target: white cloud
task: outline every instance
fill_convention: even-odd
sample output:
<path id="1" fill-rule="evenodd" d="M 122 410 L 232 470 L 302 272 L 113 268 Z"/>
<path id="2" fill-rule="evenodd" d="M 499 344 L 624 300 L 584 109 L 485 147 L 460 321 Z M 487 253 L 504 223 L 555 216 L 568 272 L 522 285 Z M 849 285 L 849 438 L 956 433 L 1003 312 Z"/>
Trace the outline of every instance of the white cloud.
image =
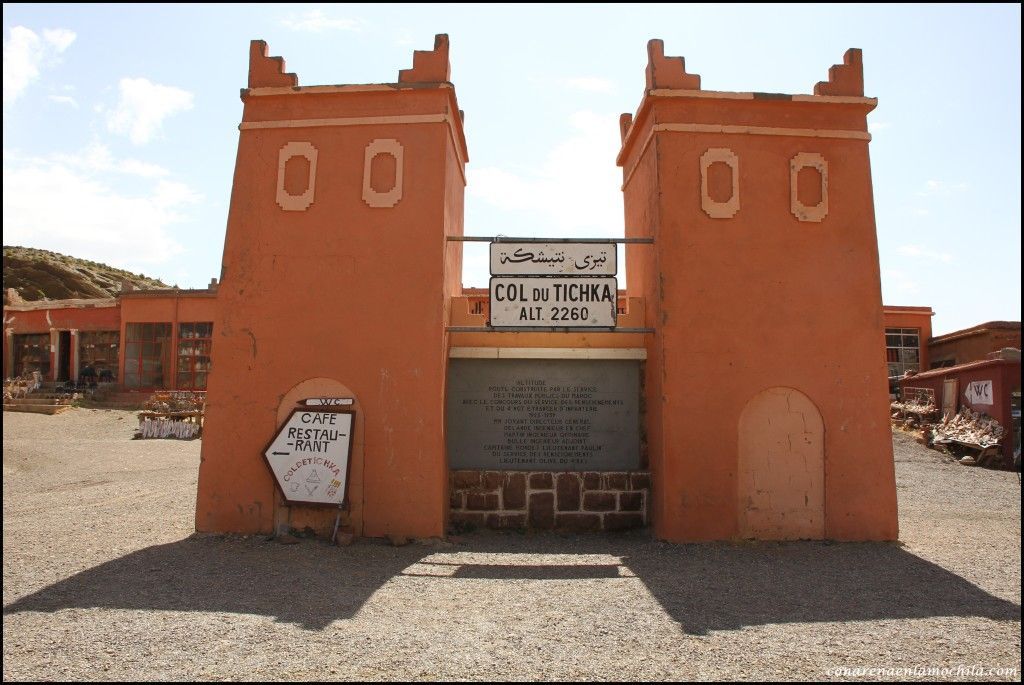
<path id="1" fill-rule="evenodd" d="M 12 103 L 22 94 L 29 85 L 39 77 L 41 68 L 56 63 L 58 55 L 66 50 L 75 39 L 76 33 L 66 29 L 43 30 L 43 39 L 32 30 L 22 26 L 15 26 L 10 29 L 10 37 L 5 39 L 3 45 L 3 103 Z"/>
<path id="2" fill-rule="evenodd" d="M 493 166 L 467 170 L 470 203 L 480 201 L 512 215 L 514 221 L 530 228 L 520 234 L 556 237 L 621 237 L 623 233 L 623 208 L 621 191 L 621 170 L 614 164 L 620 141 L 617 115 L 598 114 L 591 111 L 578 111 L 570 117 L 572 133 L 555 147 L 537 167 L 524 170 Z M 467 262 L 464 281 L 468 283 L 486 282 L 486 266 L 482 273 L 476 273 Z"/>
<path id="3" fill-rule="evenodd" d="M 117 106 L 107 113 L 107 122 L 109 130 L 117 133 L 126 134 L 132 142 L 138 145 L 146 143 L 158 133 L 165 119 L 175 113 L 188 110 L 193 107 L 193 94 L 179 88 L 153 83 L 144 78 L 122 78 L 119 83 L 120 96 Z"/>
<path id="4" fill-rule="evenodd" d="M 555 146 L 538 168 L 521 172 L 499 167 L 487 167 L 469 170 L 468 189 L 472 195 L 502 210 L 521 210 L 539 213 L 557 234 L 574 235 L 617 236 L 622 234 L 623 211 L 620 191 L 621 172 L 614 164 L 619 147 L 618 116 L 599 115 L 589 111 L 579 111 L 569 118 L 574 130 L 571 136 Z"/>
<path id="5" fill-rule="evenodd" d="M 877 132 L 891 127 L 891 123 L 887 122 L 870 122 L 868 125 L 869 132 L 872 133 L 877 133 Z"/>
<path id="6" fill-rule="evenodd" d="M 70 166 L 90 173 L 103 172 L 112 172 L 145 178 L 156 178 L 168 176 L 170 171 L 158 165 L 131 158 L 115 159 L 107 146 L 97 143 L 93 143 L 77 153 L 71 154 L 55 154 L 49 160 L 43 159 L 36 159 L 30 160 L 36 163 L 43 163 L 50 161 Z M 14 158 L 5 152 L 5 160 Z"/>
<path id="7" fill-rule="evenodd" d="M 953 263 L 953 256 L 948 253 L 935 251 L 918 245 L 909 244 L 901 246 L 896 249 L 898 253 L 906 256 L 923 258 L 948 263 Z"/>
<path id="8" fill-rule="evenodd" d="M 592 77 L 577 77 L 564 79 L 563 83 L 568 87 L 577 90 L 589 92 L 610 93 L 614 92 L 614 84 L 609 80 L 604 78 L 590 76 Z"/>
<path id="9" fill-rule="evenodd" d="M 905 272 L 893 269 L 883 269 L 881 274 L 883 297 L 883 302 L 892 302 L 896 296 L 905 294 L 910 295 L 917 294 L 921 289 L 921 285 Z"/>
<path id="10" fill-rule="evenodd" d="M 969 186 L 966 182 L 953 183 L 937 180 L 928 180 L 925 185 L 925 189 L 916 194 L 923 197 L 939 195 L 948 195 L 959 192 L 963 192 L 967 190 Z"/>
<path id="11" fill-rule="evenodd" d="M 343 18 L 332 18 L 327 16 L 320 10 L 311 10 L 299 16 L 293 15 L 282 20 L 282 24 L 287 28 L 298 31 L 321 32 L 332 30 L 358 31 L 361 27 L 361 22 L 355 19 Z"/>
<path id="12" fill-rule="evenodd" d="M 202 197 L 183 184 L 156 177 L 165 173 L 159 167 L 134 160 L 115 160 L 103 146 L 94 145 L 82 153 L 44 158 L 22 158 L 4 151 L 3 176 L 3 215 L 5 243 L 48 249 L 137 271 L 165 262 L 184 248 L 173 237 L 171 226 L 186 219 L 184 211 Z M 110 173 L 129 173 L 144 180 L 141 192 L 128 194 L 116 186 L 117 178 Z"/>
<path id="13" fill-rule="evenodd" d="M 79 107 L 77 101 L 73 97 L 65 95 L 49 95 L 48 98 L 52 101 L 61 104 L 65 104 L 71 106 L 76 109 Z"/>
<path id="14" fill-rule="evenodd" d="M 43 30 L 43 38 L 49 44 L 58 52 L 63 52 L 73 43 L 76 38 L 76 34 L 72 31 L 65 29 Z"/>
<path id="15" fill-rule="evenodd" d="M 399 29 L 395 37 L 395 45 L 406 47 L 415 45 L 415 33 L 407 28 Z"/>
<path id="16" fill-rule="evenodd" d="M 169 174 L 168 170 L 158 165 L 130 158 L 121 160 L 116 165 L 113 170 L 130 175 L 139 176 L 145 178 L 155 178 L 165 176 Z"/>

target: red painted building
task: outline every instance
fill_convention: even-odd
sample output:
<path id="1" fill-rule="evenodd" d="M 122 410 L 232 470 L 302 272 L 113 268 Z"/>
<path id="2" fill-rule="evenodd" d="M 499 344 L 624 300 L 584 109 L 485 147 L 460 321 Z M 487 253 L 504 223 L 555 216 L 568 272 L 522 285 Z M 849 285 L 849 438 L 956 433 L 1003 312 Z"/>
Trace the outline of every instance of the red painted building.
<path id="1" fill-rule="evenodd" d="M 210 367 L 210 353 L 216 286 L 215 280 L 208 289 L 191 290 L 173 289 L 125 291 L 116 298 L 59 300 L 27 302 L 10 293 L 11 304 L 4 306 L 4 378 L 30 371 L 40 371 L 46 381 L 60 382 L 95 379 L 99 382 L 116 383 L 130 389 L 205 389 Z"/>
<path id="2" fill-rule="evenodd" d="M 4 307 L 4 376 L 8 377 L 30 371 L 41 371 L 45 380 L 64 381 L 78 378 L 84 361 L 93 365 L 97 372 L 108 371 L 104 376 L 116 380 L 118 355 L 118 333 L 120 325 L 120 310 L 117 298 L 103 299 L 81 299 L 29 302 L 16 301 Z"/>
<path id="3" fill-rule="evenodd" d="M 119 367 L 121 383 L 126 389 L 143 388 L 206 389 L 209 370 L 213 328 L 213 310 L 216 299 L 216 288 L 204 290 L 178 290 L 169 292 L 157 290 L 134 290 L 122 294 L 120 299 L 121 311 L 120 336 L 124 343 Z"/>
<path id="4" fill-rule="evenodd" d="M 932 334 L 931 318 L 935 315 L 930 307 L 893 306 L 884 305 L 883 310 L 883 321 L 885 332 L 885 350 L 888 376 L 892 379 L 903 376 L 907 371 L 916 372 L 929 369 L 929 355 L 928 342 Z"/>
<path id="5" fill-rule="evenodd" d="M 928 341 L 928 357 L 931 363 L 921 369 L 948 367 L 985 359 L 988 354 L 1007 348 L 1021 349 L 1021 321 L 991 321 L 969 328 L 934 337 Z"/>
<path id="6" fill-rule="evenodd" d="M 946 407 L 954 413 L 966 406 L 976 412 L 988 415 L 998 421 L 1005 431 L 1002 446 L 1004 456 L 1011 459 L 1015 448 L 1013 410 L 1014 395 L 1019 399 L 1021 390 L 1021 362 L 1019 358 L 1013 359 L 991 359 L 966 363 L 955 366 L 935 369 L 901 379 L 901 386 L 904 396 L 910 388 L 925 388 L 931 390 L 939 407 Z M 971 392 L 967 391 L 973 384 L 981 388 Z"/>

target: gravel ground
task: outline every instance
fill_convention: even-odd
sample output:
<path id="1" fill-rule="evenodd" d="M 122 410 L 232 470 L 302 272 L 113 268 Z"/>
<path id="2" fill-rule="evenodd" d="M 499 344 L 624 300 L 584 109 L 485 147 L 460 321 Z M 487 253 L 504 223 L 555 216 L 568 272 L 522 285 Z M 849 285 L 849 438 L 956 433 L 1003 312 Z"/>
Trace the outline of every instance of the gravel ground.
<path id="1" fill-rule="evenodd" d="M 674 545 L 653 541 L 642 534 L 571 536 L 477 533 L 454 545 L 438 542 L 395 547 L 369 540 L 341 549 L 313 539 L 286 546 L 258 537 L 193 536 L 199 441 L 129 440 L 135 421 L 132 412 L 75 409 L 57 416 L 3 414 L 3 679 L 8 680 L 237 680 L 326 679 L 407 680 L 962 679 L 1020 680 L 1021 504 L 1017 474 L 959 466 L 897 432 L 895 439 L 902 544 L 789 543 Z M 832 673 L 843 667 L 902 671 Z"/>

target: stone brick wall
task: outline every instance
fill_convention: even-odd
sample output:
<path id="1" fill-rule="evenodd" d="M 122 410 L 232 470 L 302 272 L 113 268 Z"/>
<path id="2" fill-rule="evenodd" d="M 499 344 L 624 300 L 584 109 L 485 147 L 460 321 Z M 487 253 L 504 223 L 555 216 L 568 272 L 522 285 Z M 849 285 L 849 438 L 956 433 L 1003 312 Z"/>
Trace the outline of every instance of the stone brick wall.
<path id="1" fill-rule="evenodd" d="M 645 526 L 648 521 L 650 478 L 649 472 L 574 472 L 564 473 L 509 471 L 450 470 L 450 522 L 457 526 L 470 525 L 495 529 L 557 530 L 579 532 L 616 531 Z"/>

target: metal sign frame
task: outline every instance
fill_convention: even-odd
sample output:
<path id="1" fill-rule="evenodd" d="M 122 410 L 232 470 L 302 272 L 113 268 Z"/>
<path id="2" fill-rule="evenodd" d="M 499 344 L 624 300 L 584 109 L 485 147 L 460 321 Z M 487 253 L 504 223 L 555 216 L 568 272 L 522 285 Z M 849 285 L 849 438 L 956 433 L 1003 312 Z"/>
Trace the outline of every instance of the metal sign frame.
<path id="1" fill-rule="evenodd" d="M 272 436 L 262 451 L 261 455 L 274 483 L 275 487 L 287 504 L 298 504 L 309 506 L 348 510 L 350 505 L 349 496 L 349 489 L 354 435 L 356 428 L 356 411 L 352 409 L 341 409 L 334 406 L 327 406 L 311 407 L 297 406 L 292 409 L 283 423 L 276 427 Z M 308 413 L 341 414 L 348 414 L 352 415 L 351 427 L 346 458 L 344 491 L 341 503 L 315 502 L 290 498 L 281 485 L 267 454 L 282 429 L 286 427 L 294 415 L 299 412 Z"/>

